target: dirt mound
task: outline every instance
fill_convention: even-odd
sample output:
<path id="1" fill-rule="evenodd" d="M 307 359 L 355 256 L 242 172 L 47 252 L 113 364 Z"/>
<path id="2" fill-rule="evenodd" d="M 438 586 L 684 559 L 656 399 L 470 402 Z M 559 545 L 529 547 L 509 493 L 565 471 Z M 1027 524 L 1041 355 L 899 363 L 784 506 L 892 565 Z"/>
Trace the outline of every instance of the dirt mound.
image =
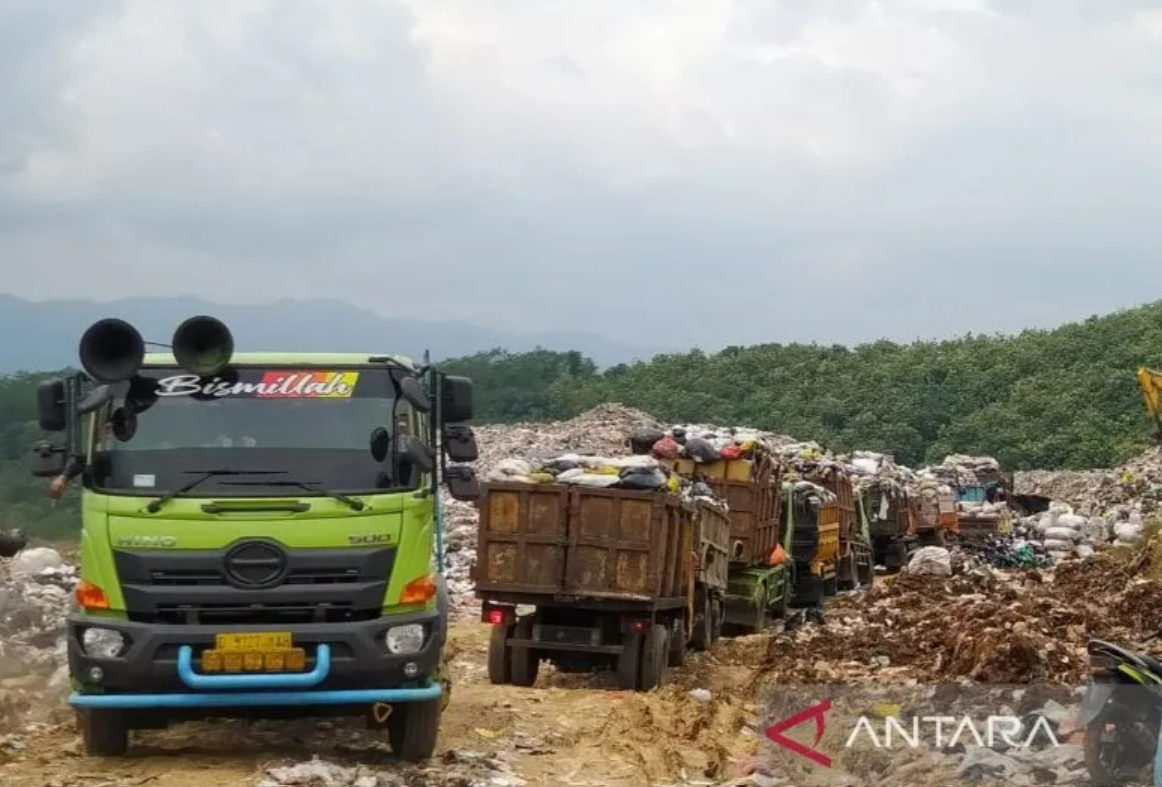
<path id="1" fill-rule="evenodd" d="M 1106 560 L 1062 566 L 1054 575 L 1032 571 L 1012 575 L 979 568 L 948 578 L 903 575 L 860 599 L 838 599 L 827 612 L 826 622 L 772 638 L 761 672 L 760 682 L 848 683 L 931 681 L 965 678 L 990 684 L 1079 683 L 1088 673 L 1087 641 L 1095 637 L 1134 644 L 1156 629 L 1162 616 L 1162 582 L 1109 572 Z"/>

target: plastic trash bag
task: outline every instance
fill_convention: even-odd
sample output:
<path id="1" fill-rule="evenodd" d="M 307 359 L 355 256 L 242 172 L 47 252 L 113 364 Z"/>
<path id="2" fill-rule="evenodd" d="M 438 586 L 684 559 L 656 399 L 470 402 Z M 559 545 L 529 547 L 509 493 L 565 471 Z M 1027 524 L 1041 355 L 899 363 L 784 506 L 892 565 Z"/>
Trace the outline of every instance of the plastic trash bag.
<path id="1" fill-rule="evenodd" d="M 657 490 L 665 486 L 667 481 L 666 475 L 658 468 L 625 468 L 620 475 L 621 486 L 628 489 Z"/>
<path id="2" fill-rule="evenodd" d="M 659 459 L 674 460 L 680 455 L 681 447 L 674 439 L 669 436 L 665 436 L 654 444 L 651 450 L 654 456 Z"/>
<path id="3" fill-rule="evenodd" d="M 687 441 L 685 447 L 685 455 L 698 463 L 708 463 L 716 461 L 720 458 L 719 451 L 709 442 L 700 438 L 692 438 Z"/>
<path id="4" fill-rule="evenodd" d="M 628 440 L 631 453 L 635 455 L 649 455 L 657 442 L 666 436 L 662 431 L 655 429 L 639 429 L 632 432 Z"/>

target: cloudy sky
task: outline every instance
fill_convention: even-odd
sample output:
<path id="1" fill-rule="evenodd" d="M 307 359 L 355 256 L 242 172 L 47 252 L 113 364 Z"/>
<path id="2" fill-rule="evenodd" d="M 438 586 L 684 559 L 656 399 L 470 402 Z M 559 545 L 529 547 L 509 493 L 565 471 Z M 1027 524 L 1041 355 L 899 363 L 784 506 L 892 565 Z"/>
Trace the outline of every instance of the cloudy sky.
<path id="1" fill-rule="evenodd" d="M 0 291 L 35 299 L 190 293 L 233 302 L 327 294 L 394 316 L 465 319 L 503 330 L 592 329 L 627 342 L 669 345 L 931 337 L 1049 325 L 1157 298 L 1162 284 L 1162 9 L 1130 0 L 128 0 L 0 0 Z"/>

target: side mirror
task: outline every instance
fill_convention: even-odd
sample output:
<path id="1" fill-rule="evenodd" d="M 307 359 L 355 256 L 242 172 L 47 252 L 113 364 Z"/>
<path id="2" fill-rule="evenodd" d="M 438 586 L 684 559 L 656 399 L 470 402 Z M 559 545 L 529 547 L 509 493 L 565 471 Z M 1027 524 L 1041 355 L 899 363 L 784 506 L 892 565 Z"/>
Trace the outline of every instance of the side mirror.
<path id="1" fill-rule="evenodd" d="M 473 468 L 461 465 L 446 468 L 444 474 L 444 483 L 453 499 L 466 502 L 479 499 L 482 493 L 478 478 Z"/>
<path id="2" fill-rule="evenodd" d="M 416 410 L 425 414 L 431 410 L 431 401 L 425 392 L 423 383 L 415 377 L 409 376 L 400 380 L 399 385 L 400 396 Z"/>
<path id="3" fill-rule="evenodd" d="M 64 380 L 58 379 L 52 379 L 41 382 L 37 387 L 38 424 L 42 430 L 48 432 L 63 432 L 67 427 L 66 394 L 66 388 Z"/>
<path id="4" fill-rule="evenodd" d="M 136 414 L 130 409 L 126 407 L 119 407 L 113 412 L 110 423 L 112 425 L 114 437 L 120 442 L 125 443 L 130 441 L 135 436 L 138 425 L 138 420 Z"/>
<path id="5" fill-rule="evenodd" d="M 470 378 L 458 376 L 444 376 L 441 382 L 441 417 L 444 423 L 454 423 L 472 420 L 474 413 L 474 387 Z"/>
<path id="6" fill-rule="evenodd" d="M 32 448 L 29 459 L 30 470 L 32 475 L 39 478 L 52 478 L 64 472 L 67 460 L 67 452 L 65 447 L 54 445 L 47 441 L 39 441 Z"/>
<path id="7" fill-rule="evenodd" d="M 372 456 L 377 463 L 383 462 L 387 457 L 390 447 L 390 436 L 386 428 L 381 426 L 376 428 L 371 432 L 369 444 L 369 448 Z"/>
<path id="8" fill-rule="evenodd" d="M 478 457 L 478 448 L 473 431 L 469 427 L 461 425 L 447 425 L 442 429 L 444 451 L 449 459 L 454 462 L 475 462 Z"/>
<path id="9" fill-rule="evenodd" d="M 409 437 L 400 437 L 399 442 L 399 451 L 398 455 L 400 459 L 407 462 L 424 473 L 428 473 L 432 471 L 435 465 L 433 454 L 430 448 L 419 440 Z"/>
<path id="10" fill-rule="evenodd" d="M 93 389 L 77 406 L 78 413 L 82 415 L 87 415 L 100 409 L 112 399 L 112 391 L 110 386 L 102 384 Z"/>

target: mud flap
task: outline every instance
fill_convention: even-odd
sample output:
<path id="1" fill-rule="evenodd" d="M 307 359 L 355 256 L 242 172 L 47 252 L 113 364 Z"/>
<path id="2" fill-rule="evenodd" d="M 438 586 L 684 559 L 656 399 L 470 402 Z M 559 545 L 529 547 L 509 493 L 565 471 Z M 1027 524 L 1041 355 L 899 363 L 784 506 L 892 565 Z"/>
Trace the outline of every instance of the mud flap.
<path id="1" fill-rule="evenodd" d="M 1112 683 L 1091 683 L 1086 690 L 1076 721 L 1076 728 L 1081 729 L 1088 727 L 1098 716 L 1113 696 L 1118 684 Z"/>

